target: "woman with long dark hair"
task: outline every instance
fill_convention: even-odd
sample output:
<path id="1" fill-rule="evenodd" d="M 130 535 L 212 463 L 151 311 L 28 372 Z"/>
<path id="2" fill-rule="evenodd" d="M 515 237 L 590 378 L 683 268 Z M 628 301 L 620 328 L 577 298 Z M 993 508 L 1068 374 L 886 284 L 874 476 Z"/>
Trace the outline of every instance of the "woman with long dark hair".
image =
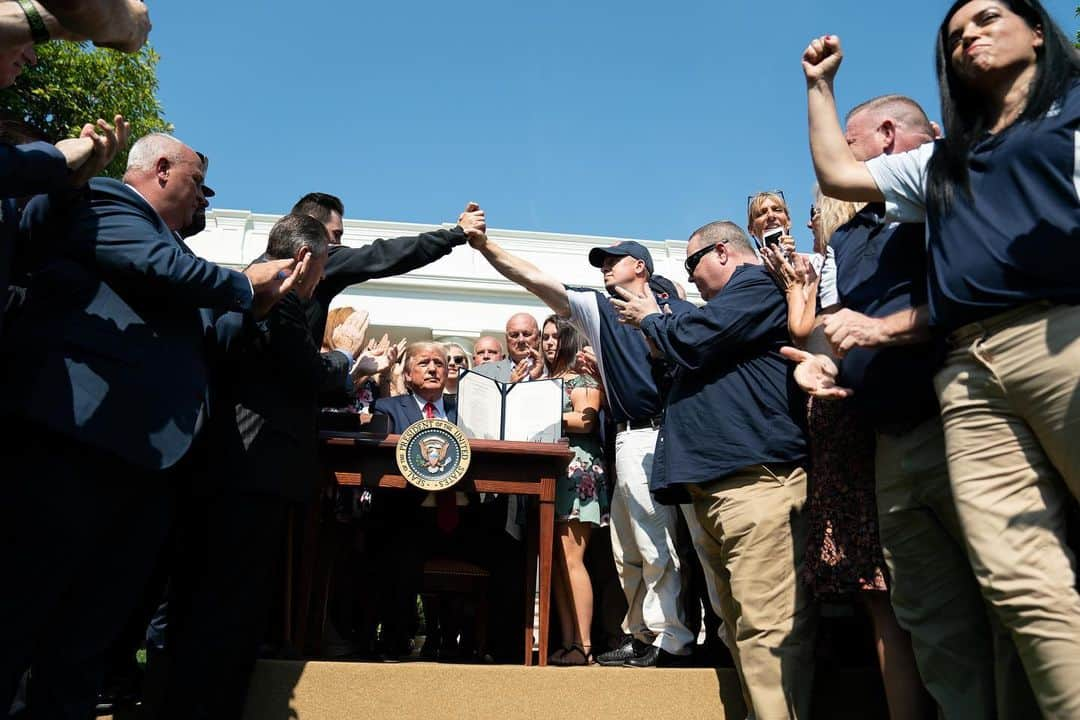
<path id="1" fill-rule="evenodd" d="M 808 85 L 811 149 L 821 188 L 831 196 L 854 201 L 884 201 L 891 220 L 926 223 L 930 323 L 949 345 L 947 360 L 935 379 L 944 426 L 950 481 L 970 560 L 984 597 L 1012 636 L 1044 716 L 1080 718 L 1080 596 L 1077 592 L 1074 559 L 1065 542 L 1065 508 L 1080 492 L 1080 286 L 1080 58 L 1038 0 L 959 0 L 948 10 L 937 34 L 937 66 L 946 138 L 907 153 L 884 156 L 862 163 L 855 161 L 837 121 L 832 84 L 842 56 L 838 37 L 815 38 L 802 57 Z"/>
<path id="2" fill-rule="evenodd" d="M 585 665 L 592 663 L 591 638 L 593 598 L 591 581 L 584 562 L 584 555 L 593 528 L 607 526 L 610 502 L 599 432 L 599 410 L 603 401 L 603 392 L 594 378 L 575 370 L 576 357 L 585 345 L 585 338 L 566 320 L 552 314 L 542 324 L 541 345 L 549 377 L 562 379 L 564 388 L 563 427 L 574 455 L 564 476 L 559 478 L 556 487 L 556 529 L 554 593 L 563 646 L 552 655 L 550 662 L 557 665 Z"/>

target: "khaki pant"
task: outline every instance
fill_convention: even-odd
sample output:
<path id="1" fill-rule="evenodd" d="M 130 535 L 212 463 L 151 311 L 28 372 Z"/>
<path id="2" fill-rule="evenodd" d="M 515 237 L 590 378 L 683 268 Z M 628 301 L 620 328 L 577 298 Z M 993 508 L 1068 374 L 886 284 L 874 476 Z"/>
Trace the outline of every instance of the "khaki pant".
<path id="1" fill-rule="evenodd" d="M 919 674 L 945 719 L 1036 718 L 1039 714 L 1011 637 L 988 611 L 967 555 L 949 480 L 941 418 L 933 417 L 903 435 L 878 433 L 876 445 L 876 490 L 880 539 L 891 579 L 890 598 L 899 624 L 910 633 Z"/>
<path id="2" fill-rule="evenodd" d="M 688 487 L 694 509 L 704 531 L 696 544 L 704 567 L 714 572 L 720 602 L 719 611 L 729 636 L 734 638 L 733 651 L 752 710 L 755 720 L 772 720 L 776 718 L 809 718 L 813 680 L 813 646 L 816 614 L 808 591 L 798 580 L 806 546 L 806 522 L 802 512 L 806 499 L 806 472 L 800 468 L 775 473 L 762 465 L 749 467 L 719 481 Z"/>
<path id="3" fill-rule="evenodd" d="M 616 477 L 610 508 L 611 543 L 616 570 L 628 604 L 623 630 L 639 640 L 674 654 L 684 654 L 691 650 L 695 639 L 686 626 L 680 596 L 681 584 L 680 567 L 674 539 L 679 508 L 657 504 L 650 493 L 649 483 L 658 430 L 649 428 L 621 431 L 616 437 Z"/>
<path id="4" fill-rule="evenodd" d="M 1041 709 L 1048 718 L 1080 718 L 1080 597 L 1075 588 L 1074 558 L 1065 543 L 1065 506 L 1080 489 L 1080 308 L 1036 303 L 963 328 L 950 337 L 954 349 L 935 379 L 944 423 L 949 471 L 958 514 L 974 571 L 984 595 L 1013 637 Z"/>

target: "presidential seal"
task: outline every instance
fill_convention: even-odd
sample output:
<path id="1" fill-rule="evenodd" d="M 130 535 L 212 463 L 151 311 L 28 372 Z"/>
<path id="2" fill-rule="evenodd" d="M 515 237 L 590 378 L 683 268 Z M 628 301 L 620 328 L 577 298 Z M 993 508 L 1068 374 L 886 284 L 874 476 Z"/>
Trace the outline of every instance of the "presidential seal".
<path id="1" fill-rule="evenodd" d="M 438 491 L 452 487 L 463 477 L 470 463 L 471 451 L 468 440 L 464 434 L 455 424 L 443 419 L 425 419 L 410 425 L 401 435 L 396 448 L 396 459 L 398 468 L 409 483 L 425 491 Z"/>

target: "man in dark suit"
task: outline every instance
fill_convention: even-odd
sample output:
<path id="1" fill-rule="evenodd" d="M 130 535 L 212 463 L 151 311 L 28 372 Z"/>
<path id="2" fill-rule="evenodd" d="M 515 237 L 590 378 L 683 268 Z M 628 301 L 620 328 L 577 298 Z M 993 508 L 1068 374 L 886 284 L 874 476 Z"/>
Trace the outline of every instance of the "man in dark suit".
<path id="1" fill-rule="evenodd" d="M 393 540 L 388 546 L 394 550 L 383 557 L 387 577 L 393 577 L 384 627 L 385 645 L 392 656 L 406 651 L 415 599 L 421 585 L 423 565 L 435 547 L 441 554 L 478 562 L 477 539 L 474 517 L 480 506 L 478 495 L 460 492 L 424 493 L 410 486 L 406 491 L 388 494 L 384 512 L 392 513 L 397 530 Z M 389 433 L 401 433 L 414 423 L 426 418 L 439 418 L 457 422 L 455 401 L 443 396 L 446 374 L 446 349 L 440 342 L 412 343 L 406 350 L 405 379 L 409 392 L 404 395 L 378 399 L 373 406 L 373 414 L 387 416 Z M 426 652 L 445 660 L 458 657 L 457 633 L 461 627 L 461 608 L 440 603 L 439 610 L 427 618 L 429 643 Z"/>
<path id="2" fill-rule="evenodd" d="M 28 243 L 51 248 L 49 260 L 35 272 L 18 319 L 9 329 L 4 377 L 5 413 L 14 438 L 9 477 L 0 490 L 0 562 L 10 580 L 0 598 L 0 705 L 7 708 L 18 676 L 33 660 L 34 684 L 30 700 L 36 717 L 89 717 L 101 675 L 101 654 L 139 598 L 172 519 L 173 489 L 188 482 L 197 458 L 207 390 L 209 319 L 201 308 L 265 313 L 302 273 L 283 278 L 295 261 L 256 264 L 241 274 L 195 257 L 176 235 L 202 204 L 202 164 L 194 151 L 169 135 L 152 135 L 138 140 L 130 151 L 125 183 L 104 179 L 92 181 L 85 196 L 76 200 L 40 197 L 28 204 L 22 226 Z"/>
<path id="3" fill-rule="evenodd" d="M 464 244 L 468 236 L 486 232 L 484 212 L 474 203 L 469 203 L 459 218 L 458 225 L 450 229 L 438 229 L 416 236 L 391 239 L 378 239 L 365 246 L 355 248 L 342 245 L 344 205 L 338 197 L 324 193 L 308 193 L 292 207 L 291 213 L 310 215 L 323 223 L 331 237 L 331 245 L 323 279 L 306 308 L 311 328 L 315 337 L 323 337 L 330 301 L 348 287 L 372 279 L 399 275 L 429 264 L 451 252 L 454 247 Z"/>
<path id="4" fill-rule="evenodd" d="M 214 405 L 230 409 L 212 417 L 216 451 L 211 483 L 195 492 L 183 514 L 181 558 L 174 574 L 173 627 L 170 641 L 173 666 L 164 707 L 167 718 L 237 718 L 242 714 L 248 681 L 272 596 L 271 573 L 283 538 L 288 506 L 311 500 L 318 456 L 316 424 L 319 392 L 351 385 L 350 368 L 364 338 L 357 327 L 346 323 L 336 335 L 341 348 L 320 354 L 320 341 L 311 334 L 303 308 L 317 286 L 327 256 L 328 236 L 321 223 L 306 215 L 286 215 L 270 231 L 266 257 L 310 262 L 309 271 L 267 316 L 259 334 L 226 333 L 232 340 L 222 346 L 221 381 L 215 384 Z M 243 322 L 232 313 L 218 324 Z"/>

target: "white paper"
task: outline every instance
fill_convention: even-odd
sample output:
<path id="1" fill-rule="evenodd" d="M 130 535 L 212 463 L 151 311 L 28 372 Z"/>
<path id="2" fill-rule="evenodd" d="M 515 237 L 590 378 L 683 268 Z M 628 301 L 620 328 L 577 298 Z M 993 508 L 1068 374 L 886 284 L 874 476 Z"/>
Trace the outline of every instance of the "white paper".
<path id="1" fill-rule="evenodd" d="M 500 439 L 501 412 L 502 398 L 497 381 L 474 372 L 464 372 L 459 380 L 457 396 L 457 424 L 469 439 Z"/>
<path id="2" fill-rule="evenodd" d="M 556 442 L 562 435 L 562 420 L 563 388 L 561 378 L 518 383 L 510 387 L 506 395 L 506 423 L 504 439 L 535 442 Z"/>

